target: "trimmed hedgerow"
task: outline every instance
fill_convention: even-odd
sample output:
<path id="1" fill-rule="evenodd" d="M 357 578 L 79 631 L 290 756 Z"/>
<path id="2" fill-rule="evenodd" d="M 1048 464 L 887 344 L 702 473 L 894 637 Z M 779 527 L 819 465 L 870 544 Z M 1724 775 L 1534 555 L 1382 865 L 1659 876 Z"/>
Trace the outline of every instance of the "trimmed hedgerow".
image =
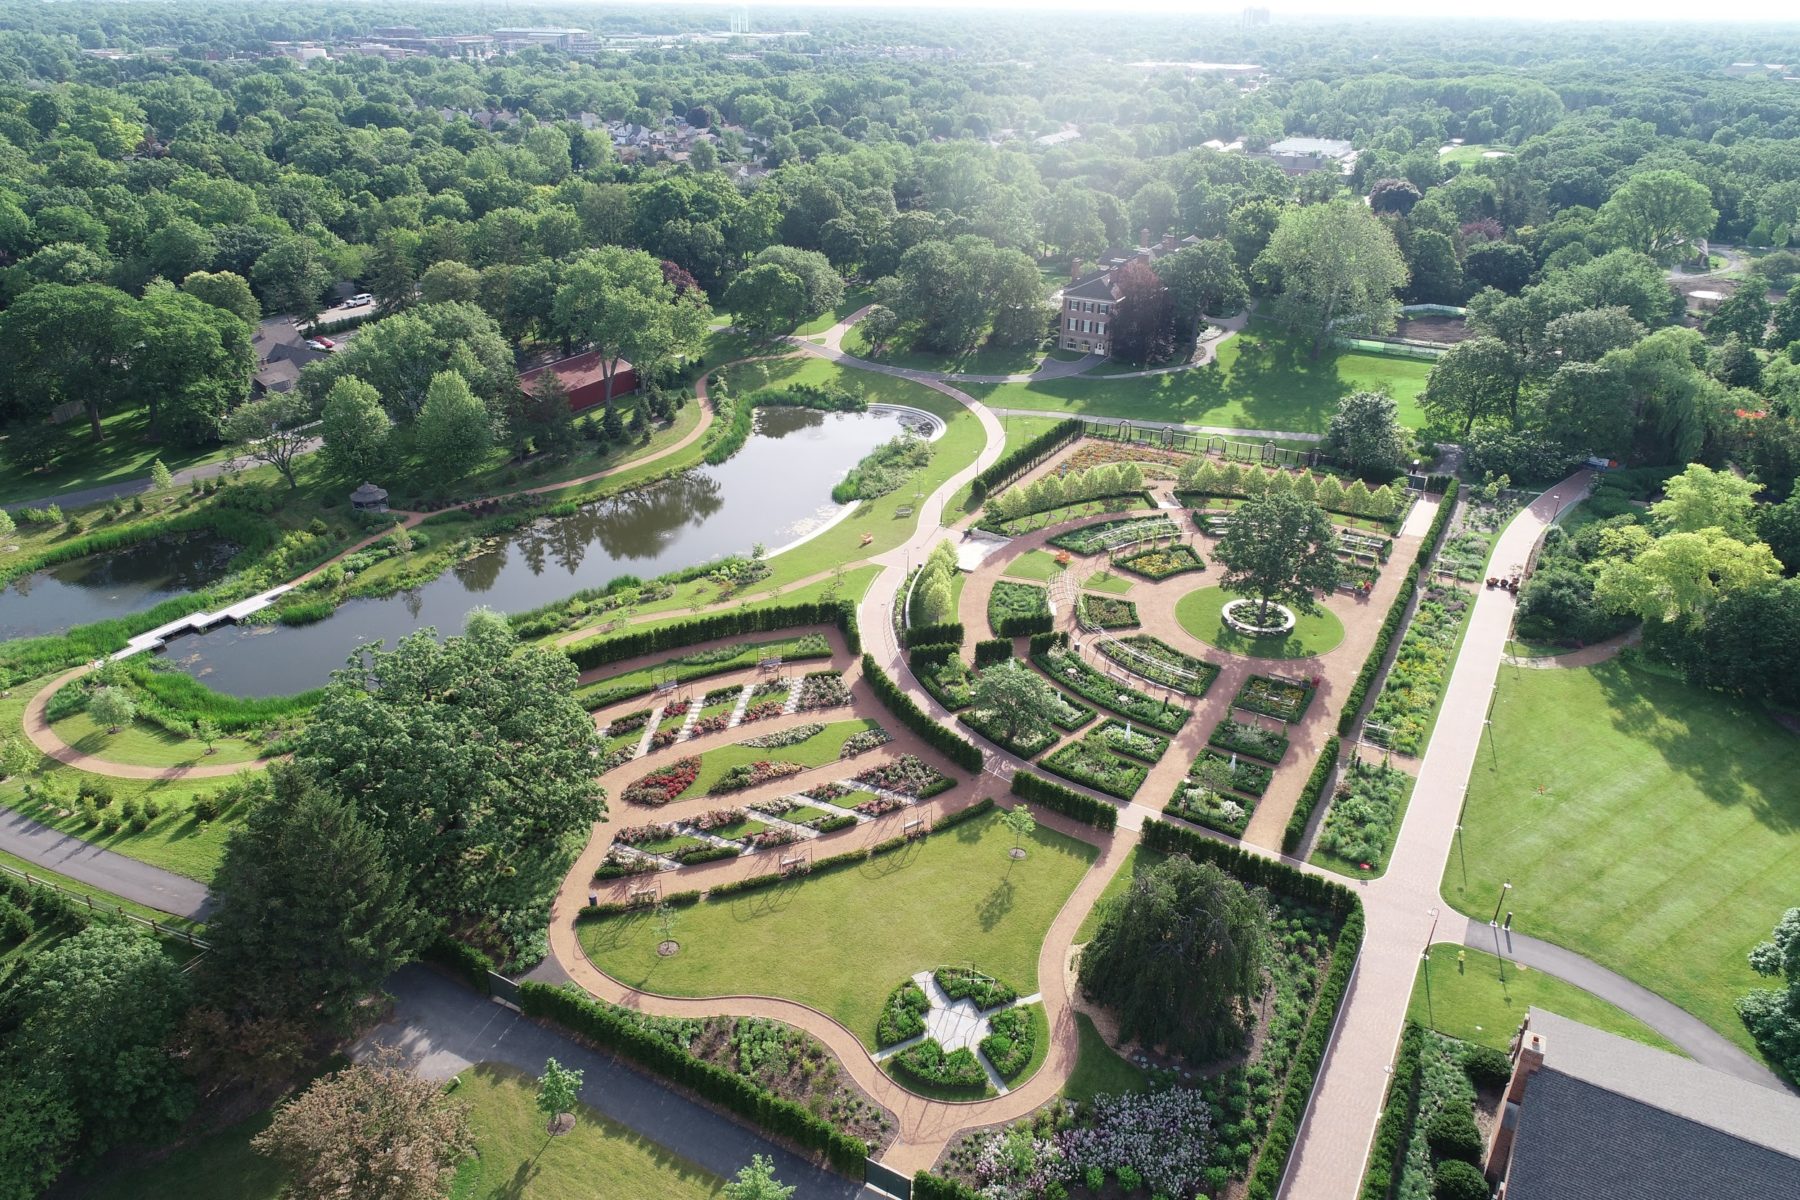
<path id="1" fill-rule="evenodd" d="M 1360 1194 L 1360 1200 L 1390 1200 L 1416 1113 L 1417 1087 L 1421 1064 L 1421 1027 L 1409 1021 L 1402 1037 L 1385 1104 L 1372 1147 Z"/>
<path id="2" fill-rule="evenodd" d="M 923 1033 L 926 1028 L 925 1015 L 930 1006 L 930 1000 L 916 982 L 909 978 L 890 994 L 878 1019 L 876 1040 L 878 1047 L 890 1046 Z"/>
<path id="3" fill-rule="evenodd" d="M 460 978 L 472 988 L 483 994 L 491 994 L 489 975 L 496 971 L 496 965 L 490 957 L 479 949 L 446 934 L 440 936 L 427 946 L 420 956 L 421 960 L 443 968 Z"/>
<path id="4" fill-rule="evenodd" d="M 1009 638 L 995 638 L 978 641 L 974 648 L 974 666 L 977 671 L 1000 662 L 1007 661 L 1013 657 L 1013 641 Z"/>
<path id="5" fill-rule="evenodd" d="M 1009 453 L 1004 454 L 986 469 L 978 473 L 971 484 L 971 497 L 978 502 L 1031 469 L 1065 445 L 1081 437 L 1084 423 L 1080 418 L 1068 418 Z"/>
<path id="6" fill-rule="evenodd" d="M 1092 798 L 1060 784 L 1023 770 L 1013 773 L 1010 786 L 1012 794 L 1105 831 L 1113 831 L 1117 826 L 1118 811 L 1112 804 Z"/>
<path id="7" fill-rule="evenodd" d="M 1299 847 L 1312 814 L 1321 798 L 1335 766 L 1339 752 L 1340 740 L 1337 734 L 1329 737 L 1323 747 L 1284 831 L 1282 846 L 1282 853 L 1292 855 Z"/>
<path id="8" fill-rule="evenodd" d="M 960 644 L 965 635 L 964 626 L 959 622 L 949 622 L 939 624 L 914 626 L 906 630 L 902 637 L 902 645 L 908 648 L 932 644 L 947 643 Z"/>
<path id="9" fill-rule="evenodd" d="M 732 609 L 653 629 L 605 636 L 577 643 L 566 651 L 570 659 L 583 671 L 610 663 L 721 638 L 819 624 L 835 625 L 842 633 L 853 654 L 861 651 L 854 606 L 845 602 L 823 601 L 757 609 Z"/>
<path id="10" fill-rule="evenodd" d="M 872 656 L 865 653 L 862 659 L 864 677 L 877 698 L 908 728 L 919 735 L 926 743 L 964 770 L 977 771 L 981 769 L 982 753 L 974 744 L 934 720 L 905 693 L 901 691 L 891 678 L 881 669 Z"/>

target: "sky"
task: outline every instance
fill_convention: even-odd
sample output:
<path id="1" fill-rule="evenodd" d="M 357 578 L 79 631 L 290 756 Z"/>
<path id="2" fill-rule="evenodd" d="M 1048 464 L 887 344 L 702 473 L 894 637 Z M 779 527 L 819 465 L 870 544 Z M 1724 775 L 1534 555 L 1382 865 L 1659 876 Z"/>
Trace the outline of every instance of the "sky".
<path id="1" fill-rule="evenodd" d="M 1248 0 L 1258 6 L 1269 8 L 1275 21 L 1337 16 L 1398 16 L 1441 19 L 1462 16 L 1493 18 L 1499 16 L 1531 20 L 1590 20 L 1800 23 L 1800 4 L 1793 0 L 1734 0 L 1729 4 L 1701 5 L 1692 0 L 1506 0 L 1505 5 L 1472 7 L 1436 0 Z M 861 8 L 908 8 L 1003 9 L 1039 12 L 1052 9 L 1096 10 L 1093 0 L 910 0 L 898 5 L 895 0 L 747 0 L 750 7 L 792 8 L 798 6 Z M 1237 14 L 1246 4 L 1240 0 L 1106 0 L 1104 11 L 1132 11 L 1165 14 Z M 698 0 L 716 7 L 721 0 Z"/>

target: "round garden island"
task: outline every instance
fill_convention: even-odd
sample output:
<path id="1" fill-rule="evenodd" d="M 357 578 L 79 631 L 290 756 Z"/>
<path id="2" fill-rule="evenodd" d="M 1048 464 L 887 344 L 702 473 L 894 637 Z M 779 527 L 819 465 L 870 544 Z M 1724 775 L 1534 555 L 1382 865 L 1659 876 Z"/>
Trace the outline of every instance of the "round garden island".
<path id="1" fill-rule="evenodd" d="M 1176 617 L 1183 630 L 1202 641 L 1227 652 L 1254 658 L 1287 659 L 1314 657 L 1327 653 L 1341 644 L 1346 632 L 1338 617 L 1322 606 L 1316 614 L 1297 613 L 1285 607 L 1274 613 L 1268 624 L 1288 627 L 1283 631 L 1257 635 L 1242 631 L 1257 622 L 1256 601 L 1215 586 L 1195 590 L 1182 596 L 1176 606 Z M 1224 609 L 1233 604 L 1232 620 L 1228 620 Z"/>

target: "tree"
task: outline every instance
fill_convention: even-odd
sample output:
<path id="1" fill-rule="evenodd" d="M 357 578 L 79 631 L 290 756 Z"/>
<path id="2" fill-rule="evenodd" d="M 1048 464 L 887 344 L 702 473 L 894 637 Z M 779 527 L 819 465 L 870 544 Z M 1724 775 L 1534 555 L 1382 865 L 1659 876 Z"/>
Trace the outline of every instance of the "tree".
<path id="1" fill-rule="evenodd" d="M 1408 179 L 1384 178 L 1376 181 L 1371 187 L 1369 193 L 1370 208 L 1376 213 L 1403 217 L 1409 214 L 1421 198 L 1420 189 Z"/>
<path id="2" fill-rule="evenodd" d="M 141 339 L 136 304 L 126 293 L 96 283 L 75 286 L 47 283 L 31 287 L 0 315 L 0 411 L 41 422 L 64 403 L 78 402 L 87 416 L 93 442 L 105 440 L 101 418 L 132 393 L 130 366 Z"/>
<path id="3" fill-rule="evenodd" d="M 969 234 L 951 241 L 931 239 L 910 248 L 901 256 L 892 286 L 877 293 L 905 321 L 918 326 L 917 342 L 921 347 L 957 354 L 972 348 L 990 323 L 993 314 L 990 266 L 998 252 L 989 241 Z"/>
<path id="4" fill-rule="evenodd" d="M 1617 531 L 1609 540 L 1595 582 L 1595 599 L 1606 609 L 1635 615 L 1645 621 L 1692 629 L 1720 599 L 1734 592 L 1772 582 L 1781 576 L 1779 566 L 1767 545 L 1736 540 L 1714 525 L 1695 531 L 1677 531 L 1653 538 L 1647 529 L 1636 527 Z"/>
<path id="5" fill-rule="evenodd" d="M 103 727 L 111 734 L 115 734 L 134 720 L 137 710 L 136 704 L 129 692 L 120 687 L 108 685 L 95 689 L 88 699 L 87 709 L 88 714 L 95 724 Z"/>
<path id="6" fill-rule="evenodd" d="M 492 447 L 492 420 L 488 411 L 470 390 L 467 380 L 457 371 L 444 371 L 432 378 L 416 423 L 418 446 L 432 472 L 444 483 L 460 480 L 483 462 Z"/>
<path id="7" fill-rule="evenodd" d="M 303 237 L 290 237 L 274 244 L 257 259 L 251 271 L 251 279 L 266 309 L 290 314 L 303 324 L 309 323 L 319 315 L 321 297 L 331 282 L 331 273 L 311 240 Z"/>
<path id="8" fill-rule="evenodd" d="M 660 262 L 645 252 L 610 246 L 584 253 L 569 264 L 554 299 L 554 323 L 564 336 L 600 351 L 606 398 L 610 402 L 618 361 L 624 358 L 636 366 L 641 378 L 674 359 L 697 351 L 711 312 L 697 288 L 681 294 L 665 279 Z"/>
<path id="9" fill-rule="evenodd" d="M 1080 957 L 1078 979 L 1083 995 L 1119 1015 L 1122 1035 L 1203 1061 L 1234 1051 L 1242 1042 L 1242 1016 L 1261 987 L 1269 921 L 1267 897 L 1259 891 L 1252 891 L 1211 864 L 1200 864 L 1179 853 L 1136 876 L 1125 896 L 1104 903 L 1096 933 Z"/>
<path id="10" fill-rule="evenodd" d="M 1481 336 L 1459 342 L 1438 358 L 1430 371 L 1419 404 L 1434 422 L 1448 429 L 1458 429 L 1465 438 L 1477 422 L 1498 419 L 1512 420 L 1516 415 L 1519 394 L 1524 374 L 1522 360 L 1513 349 L 1497 338 Z"/>
<path id="11" fill-rule="evenodd" d="M 1209 239 L 1167 255 L 1155 263 L 1154 272 L 1167 288 L 1174 309 L 1175 337 L 1179 344 L 1193 339 L 1202 315 L 1226 316 L 1241 310 L 1248 299 L 1248 289 L 1228 243 L 1221 239 Z"/>
<path id="12" fill-rule="evenodd" d="M 297 460 L 311 442 L 312 434 L 301 428 L 311 415 L 309 406 L 298 392 L 268 394 L 265 398 L 238 406 L 225 421 L 224 434 L 227 440 L 236 444 L 252 459 L 273 466 L 294 491 L 298 488 L 296 476 Z"/>
<path id="13" fill-rule="evenodd" d="M 208 304 L 234 314 L 248 325 L 255 326 L 262 318 L 262 307 L 252 292 L 248 281 L 238 274 L 226 271 L 217 272 L 195 271 L 181 280 L 181 290 Z"/>
<path id="14" fill-rule="evenodd" d="M 430 382 L 444 370 L 456 370 L 491 412 L 501 412 L 508 396 L 519 387 L 512 350 L 491 317 L 471 303 L 424 304 L 364 326 L 355 338 L 328 357 L 308 365 L 301 373 L 298 389 L 316 409 L 339 378 L 354 377 L 372 386 L 395 421 L 412 420 L 424 405 Z"/>
<path id="15" fill-rule="evenodd" d="M 775 265 L 791 273 L 802 283 L 802 298 L 799 306 L 801 320 L 818 316 L 832 309 L 843 299 L 844 281 L 827 257 L 819 251 L 778 244 L 765 247 L 751 259 L 751 266 Z"/>
<path id="16" fill-rule="evenodd" d="M 879 304 L 869 307 L 859 325 L 865 340 L 874 352 L 879 353 L 887 347 L 899 330 L 900 321 L 896 313 L 888 307 Z"/>
<path id="17" fill-rule="evenodd" d="M 1687 636 L 1664 640 L 1661 648 L 1673 658 L 1694 686 L 1718 689 L 1758 702 L 1790 707 L 1800 704 L 1800 581 L 1790 578 L 1772 586 L 1752 587 L 1725 595 L 1708 613 L 1702 627 Z"/>
<path id="18" fill-rule="evenodd" d="M 1788 909 L 1775 927 L 1771 939 L 1757 945 L 1749 955 L 1750 966 L 1760 975 L 1776 979 L 1781 986 L 1756 991 L 1741 997 L 1737 1004 L 1739 1014 L 1765 1054 L 1790 1077 L 1800 1077 L 1800 907 Z"/>
<path id="19" fill-rule="evenodd" d="M 1226 568 L 1220 583 L 1226 588 L 1258 599 L 1260 623 L 1267 623 L 1269 603 L 1285 603 L 1306 614 L 1317 611 L 1316 593 L 1331 593 L 1339 578 L 1335 531 L 1320 506 L 1291 492 L 1270 492 L 1250 498 L 1234 510 L 1231 524 L 1214 549 L 1214 558 Z"/>
<path id="20" fill-rule="evenodd" d="M 1025 855 L 1021 844 L 1034 833 L 1037 827 L 1037 820 L 1027 805 L 1021 802 L 1006 811 L 1002 818 L 1004 825 L 1013 836 L 1013 858 L 1019 858 Z"/>
<path id="21" fill-rule="evenodd" d="M 992 345 L 1013 347 L 1038 345 L 1045 336 L 1050 311 L 1044 303 L 1044 284 L 1035 263 L 1026 255 L 1016 250 L 1001 250 L 996 253 L 990 268 L 989 292 L 993 308 L 989 340 Z"/>
<path id="22" fill-rule="evenodd" d="M 1776 306 L 1772 314 L 1773 328 L 1767 336 L 1767 344 L 1773 348 L 1786 348 L 1800 341 L 1800 286 L 1789 291 L 1780 305 Z"/>
<path id="23" fill-rule="evenodd" d="M 1174 350 L 1175 314 L 1169 291 L 1148 264 L 1133 261 L 1112 274 L 1113 284 L 1120 294 L 1107 321 L 1111 356 L 1116 361 L 1138 366 L 1168 358 Z"/>
<path id="24" fill-rule="evenodd" d="M 1757 517 L 1756 532 L 1759 539 L 1768 544 L 1789 574 L 1800 573 L 1800 494 L 1793 494 L 1780 504 L 1761 507 Z"/>
<path id="25" fill-rule="evenodd" d="M 725 1184 L 722 1193 L 725 1200 L 790 1200 L 798 1189 L 794 1186 L 783 1185 L 775 1176 L 772 1161 L 766 1156 L 757 1153 L 750 1164 L 740 1168 L 735 1179 Z"/>
<path id="26" fill-rule="evenodd" d="M 477 298 L 481 275 L 475 268 L 457 260 L 444 260 L 431 264 L 418 279 L 419 299 L 426 304 L 453 302 L 473 303 Z"/>
<path id="27" fill-rule="evenodd" d="M 547 1059 L 543 1073 L 540 1077 L 536 1104 L 538 1109 L 547 1115 L 549 1132 L 553 1137 L 571 1132 L 575 1124 L 573 1113 L 582 1083 L 584 1071 L 565 1068 L 553 1057 Z"/>
<path id="28" fill-rule="evenodd" d="M 608 441 L 616 444 L 625 441 L 626 431 L 620 405 L 609 403 L 605 405 L 602 420 L 602 433 Z"/>
<path id="29" fill-rule="evenodd" d="M 791 332 L 803 318 L 806 301 L 806 287 L 800 277 L 776 263 L 759 263 L 751 266 L 736 276 L 727 288 L 723 298 L 727 308 L 733 315 L 734 322 L 758 338 L 767 339 L 780 332 Z"/>
<path id="30" fill-rule="evenodd" d="M 151 463 L 150 476 L 151 489 L 155 493 L 163 493 L 173 486 L 172 474 L 159 457 Z M 10 528 L 0 529 L 0 533 L 10 532 Z"/>
<path id="31" fill-rule="evenodd" d="M 1384 392 L 1357 392 L 1343 398 L 1331 419 L 1324 448 L 1326 452 L 1341 460 L 1353 471 L 1362 475 L 1387 477 L 1402 471 L 1411 457 L 1407 433 L 1399 421 L 1396 401 Z"/>
<path id="32" fill-rule="evenodd" d="M 1323 351 L 1335 331 L 1382 333 L 1393 328 L 1398 309 L 1394 294 L 1408 282 L 1406 264 L 1389 228 L 1358 201 L 1340 201 L 1285 210 L 1256 265 L 1257 275 L 1278 290 L 1276 307 L 1283 319 L 1312 335 L 1314 356 Z"/>
<path id="33" fill-rule="evenodd" d="M 465 634 L 439 642 L 429 627 L 400 641 L 394 650 L 362 646 L 328 686 L 311 722 L 299 737 L 294 758 L 320 783 L 353 803 L 382 836 L 412 895 L 438 914 L 492 916 L 509 938 L 540 930 L 547 897 L 566 868 L 568 838 L 585 832 L 606 808 L 591 766 L 599 745 L 592 721 L 573 694 L 577 672 L 566 656 L 543 648 L 523 648 L 504 619 L 479 611 L 470 616 Z"/>
<path id="34" fill-rule="evenodd" d="M 367 267 L 369 289 L 376 298 L 377 310 L 383 316 L 391 315 L 411 307 L 417 299 L 415 272 L 407 253 L 396 234 L 390 230 L 378 243 Z"/>
<path id="35" fill-rule="evenodd" d="M 1768 282 L 1759 275 L 1754 275 L 1742 282 L 1732 294 L 1720 303 L 1706 321 L 1705 328 L 1708 337 L 1721 340 L 1734 333 L 1746 347 L 1761 348 L 1773 311 L 1766 297 Z"/>
<path id="36" fill-rule="evenodd" d="M 545 369 L 537 378 L 530 389 L 515 388 L 507 413 L 507 427 L 517 453 L 524 455 L 528 443 L 541 452 L 559 452 L 568 450 L 575 442 L 574 419 L 567 390 L 556 371 Z"/>
<path id="37" fill-rule="evenodd" d="M 202 964 L 210 1001 L 235 1021 L 278 1018 L 338 1031 L 347 1027 L 359 1001 L 422 947 L 434 923 L 409 896 L 379 834 L 346 802 L 289 765 L 271 768 L 272 797 L 250 808 L 241 825 L 230 833 L 212 887 L 217 907 L 207 926 L 212 949 Z"/>
<path id="38" fill-rule="evenodd" d="M 1004 730 L 1002 742 L 1009 745 L 1017 744 L 1021 738 L 1029 740 L 1054 727 L 1054 720 L 1061 712 L 1060 697 L 1039 675 L 1020 667 L 1015 659 L 988 666 L 977 676 L 973 694 L 973 703 L 976 710 L 990 715 Z"/>
<path id="39" fill-rule="evenodd" d="M 251 1147 L 281 1163 L 291 1176 L 284 1195 L 297 1200 L 332 1200 L 352 1196 L 365 1200 L 433 1200 L 446 1194 L 455 1163 L 473 1148 L 465 1110 L 446 1097 L 440 1084 L 415 1074 L 401 1064 L 397 1051 L 384 1049 L 370 1062 L 352 1066 L 319 1079 L 304 1092 L 276 1110 L 269 1127 L 252 1139 Z"/>
<path id="40" fill-rule="evenodd" d="M 1691 244 L 1709 235 L 1720 217 L 1706 186 L 1680 171 L 1653 168 L 1627 178 L 1599 210 L 1599 222 L 1623 245 L 1667 264 Z"/>
<path id="41" fill-rule="evenodd" d="M 247 396 L 257 361 L 251 342 L 251 328 L 236 317 L 158 279 L 147 286 L 135 312 L 139 342 L 130 361 L 133 393 L 148 403 L 151 438 L 168 436 L 190 445 L 207 445 L 219 439 L 228 410 Z"/>
<path id="42" fill-rule="evenodd" d="M 1658 530 L 1664 532 L 1695 532 L 1716 527 L 1735 539 L 1749 541 L 1754 535 L 1756 495 L 1764 489 L 1761 484 L 1740 478 L 1729 471 L 1715 471 L 1696 462 L 1666 482 L 1664 499 L 1652 505 L 1650 511 Z"/>
<path id="43" fill-rule="evenodd" d="M 1491 287 L 1508 294 L 1516 294 L 1527 285 L 1536 269 L 1536 263 L 1525 246 L 1506 242 L 1486 242 L 1469 248 L 1463 259 L 1463 270 L 1466 283 L 1476 289 Z"/>
<path id="44" fill-rule="evenodd" d="M 326 464 L 337 473 L 352 480 L 373 480 L 381 471 L 387 459 L 387 441 L 393 425 L 373 387 L 356 378 L 347 376 L 337 380 L 326 395 L 321 416 L 322 451 Z"/>

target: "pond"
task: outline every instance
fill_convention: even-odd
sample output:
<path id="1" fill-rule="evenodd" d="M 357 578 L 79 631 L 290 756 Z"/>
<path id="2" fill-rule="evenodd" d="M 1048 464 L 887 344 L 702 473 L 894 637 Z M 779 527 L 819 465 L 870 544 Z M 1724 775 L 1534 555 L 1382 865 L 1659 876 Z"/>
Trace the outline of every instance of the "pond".
<path id="1" fill-rule="evenodd" d="M 119 550 L 89 556 L 25 575 L 0 588 L 0 640 L 58 634 L 75 626 L 134 614 L 178 594 L 204 587 L 220 578 L 240 547 L 210 531 L 200 530 L 154 538 Z"/>
<path id="2" fill-rule="evenodd" d="M 323 621 L 304 626 L 228 625 L 170 641 L 165 652 L 171 661 L 219 691 L 246 696 L 283 695 L 318 686 L 361 644 L 379 640 L 389 644 L 426 625 L 444 634 L 458 632 L 468 611 L 482 606 L 506 613 L 523 612 L 628 573 L 646 579 L 729 555 L 746 553 L 759 541 L 774 552 L 821 530 L 850 508 L 830 501 L 830 489 L 867 453 L 923 417 L 888 409 L 850 414 L 791 408 L 757 409 L 754 432 L 741 450 L 724 464 L 699 468 L 670 481 L 590 504 L 570 517 L 543 519 L 506 535 L 421 587 L 385 597 L 348 601 Z"/>

